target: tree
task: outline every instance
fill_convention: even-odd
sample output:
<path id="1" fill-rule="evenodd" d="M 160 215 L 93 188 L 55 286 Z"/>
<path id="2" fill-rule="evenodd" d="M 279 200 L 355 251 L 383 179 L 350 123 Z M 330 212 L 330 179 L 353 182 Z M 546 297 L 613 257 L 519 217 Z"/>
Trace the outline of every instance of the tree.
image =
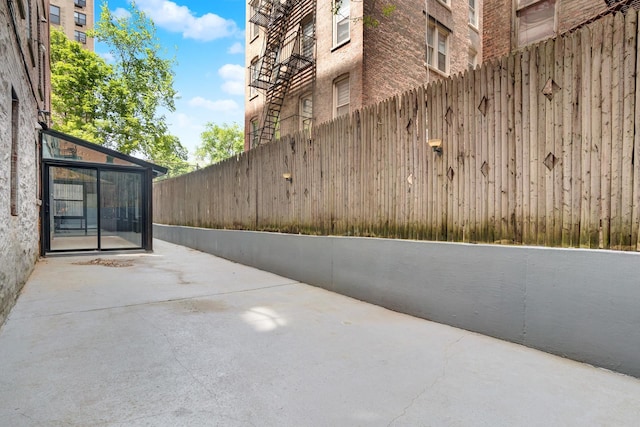
<path id="1" fill-rule="evenodd" d="M 102 118 L 102 109 L 101 102 L 105 85 L 113 75 L 113 70 L 102 58 L 93 52 L 83 49 L 79 43 L 71 41 L 59 30 L 52 26 L 50 38 L 51 77 L 52 91 L 51 95 L 53 127 L 58 130 L 95 143 L 100 143 L 102 136 L 101 128 Z"/>
<path id="2" fill-rule="evenodd" d="M 381 23 L 379 18 L 384 18 L 382 19 L 390 18 L 395 11 L 397 7 L 394 3 L 388 3 L 378 4 L 378 0 L 370 0 L 365 5 L 365 9 L 368 9 L 370 13 L 366 13 L 359 17 L 352 18 L 353 21 L 362 21 L 365 28 L 377 28 Z M 334 0 L 332 6 L 332 12 L 334 15 L 338 15 L 342 13 L 342 8 L 344 0 Z M 351 1 L 357 1 L 364 2 L 364 0 L 348 0 Z"/>
<path id="3" fill-rule="evenodd" d="M 225 123 L 220 126 L 210 122 L 205 124 L 205 130 L 201 134 L 202 144 L 197 147 L 195 152 L 196 158 L 209 164 L 216 163 L 233 156 L 242 152 L 244 148 L 244 142 L 243 131 L 237 123 L 229 125 Z"/>
<path id="4" fill-rule="evenodd" d="M 115 75 L 106 84 L 103 100 L 106 118 L 104 133 L 105 144 L 125 153 L 138 152 L 153 158 L 163 149 L 179 153 L 181 147 L 178 138 L 167 138 L 168 131 L 165 116 L 158 113 L 161 107 L 171 112 L 175 110 L 174 99 L 177 93 L 173 87 L 174 74 L 172 68 L 174 59 L 165 59 L 160 56 L 160 45 L 155 34 L 155 24 L 131 1 L 130 6 L 130 17 L 117 17 L 113 16 L 106 2 L 101 5 L 101 17 L 95 28 L 89 35 L 110 46 L 110 52 L 115 61 L 112 67 Z"/>
<path id="5" fill-rule="evenodd" d="M 170 135 L 166 137 L 168 139 L 167 146 L 174 147 L 173 150 L 166 149 L 160 149 L 152 156 L 155 163 L 168 168 L 168 173 L 162 177 L 162 179 L 174 177 L 194 171 L 196 167 L 188 162 L 188 150 L 177 141 L 177 137 Z M 170 139 L 176 139 L 173 141 Z"/>
<path id="6" fill-rule="evenodd" d="M 79 43 L 68 40 L 63 33 L 52 28 L 51 37 L 52 104 L 53 128 L 78 137 L 116 149 L 126 154 L 140 155 L 156 163 L 170 168 L 170 175 L 188 169 L 188 153 L 177 137 L 169 134 L 165 116 L 158 112 L 162 110 L 175 111 L 174 99 L 177 94 L 173 87 L 174 74 L 172 68 L 175 60 L 162 58 L 153 22 L 131 2 L 130 7 L 131 17 L 113 17 L 105 2 L 101 8 L 101 18 L 96 27 L 89 35 L 108 45 L 114 62 L 110 64 L 97 55 L 82 48 Z"/>

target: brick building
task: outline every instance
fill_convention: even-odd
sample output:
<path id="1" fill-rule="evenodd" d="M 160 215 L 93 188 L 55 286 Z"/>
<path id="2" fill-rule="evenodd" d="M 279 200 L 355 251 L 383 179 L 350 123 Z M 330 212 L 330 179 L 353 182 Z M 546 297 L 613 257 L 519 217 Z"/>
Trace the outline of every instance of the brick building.
<path id="1" fill-rule="evenodd" d="M 388 19 L 382 16 L 381 1 L 354 1 L 344 0 L 340 3 L 311 0 L 252 0 L 247 5 L 246 60 L 248 66 L 245 111 L 245 150 L 275 138 L 334 118 L 380 101 L 403 91 L 462 71 L 481 62 L 482 0 L 459 2 L 451 0 L 395 0 L 396 9 Z M 376 26 L 365 25 L 363 17 L 381 22 Z"/>
<path id="2" fill-rule="evenodd" d="M 528 45 L 572 30 L 613 11 L 625 10 L 630 7 L 639 8 L 640 0 L 484 0 L 483 17 L 483 55 L 484 61 L 506 55 L 512 51 Z"/>
<path id="3" fill-rule="evenodd" d="M 94 42 L 93 38 L 87 36 L 87 31 L 94 28 L 94 0 L 50 0 L 50 6 L 49 21 L 51 25 L 55 26 L 61 29 L 69 39 L 77 41 L 87 49 L 93 51 L 94 49 Z"/>
<path id="4" fill-rule="evenodd" d="M 0 324 L 2 324 L 18 293 L 35 265 L 39 251 L 39 216 L 41 200 L 41 191 L 38 184 L 40 169 L 38 155 L 39 129 L 47 126 L 50 101 L 49 64 L 49 30 L 47 22 L 49 7 L 49 0 L 10 0 L 0 2 L 0 83 Z"/>

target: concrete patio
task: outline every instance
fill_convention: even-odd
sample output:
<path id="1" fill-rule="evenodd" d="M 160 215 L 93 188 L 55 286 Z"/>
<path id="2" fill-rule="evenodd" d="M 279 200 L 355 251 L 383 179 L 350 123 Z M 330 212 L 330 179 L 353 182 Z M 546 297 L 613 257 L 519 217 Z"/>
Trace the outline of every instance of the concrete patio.
<path id="1" fill-rule="evenodd" d="M 156 240 L 154 253 L 109 254 L 49 257 L 39 262 L 0 333 L 0 426 L 462 426 L 637 425 L 640 418 L 640 380 L 491 338 L 401 314 L 193 250 Z"/>

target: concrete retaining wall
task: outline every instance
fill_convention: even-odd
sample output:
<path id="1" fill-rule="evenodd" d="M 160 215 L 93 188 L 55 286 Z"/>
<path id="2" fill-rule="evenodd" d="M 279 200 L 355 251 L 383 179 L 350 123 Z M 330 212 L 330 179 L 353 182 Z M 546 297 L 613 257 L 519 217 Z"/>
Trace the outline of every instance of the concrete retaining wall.
<path id="1" fill-rule="evenodd" d="M 381 239 L 292 235 L 272 233 L 204 229 L 174 226 L 154 225 L 154 237 L 193 248 L 408 314 L 492 336 L 635 376 L 640 378 L 640 254 L 608 251 L 484 245 Z"/>

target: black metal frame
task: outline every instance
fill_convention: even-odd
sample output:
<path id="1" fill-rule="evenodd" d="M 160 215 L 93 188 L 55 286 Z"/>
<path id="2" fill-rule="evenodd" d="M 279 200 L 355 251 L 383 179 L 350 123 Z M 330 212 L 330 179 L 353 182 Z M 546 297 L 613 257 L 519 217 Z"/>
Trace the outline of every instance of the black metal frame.
<path id="1" fill-rule="evenodd" d="M 142 249 L 152 252 L 152 220 L 153 216 L 152 205 L 152 178 L 165 174 L 167 169 L 157 165 L 81 139 L 53 130 L 40 131 L 39 157 L 42 168 L 41 178 L 42 202 L 40 213 L 41 227 L 41 255 L 48 253 L 92 251 L 104 251 Z M 102 249 L 100 239 L 101 215 L 99 202 L 97 216 L 97 248 L 89 249 L 50 250 L 50 222 L 51 208 L 49 199 L 50 189 L 49 170 L 51 166 L 96 170 L 97 200 L 100 201 L 100 173 L 107 171 L 123 171 L 137 173 L 141 175 L 142 220 L 143 224 L 141 232 L 142 236 L 142 246 L 136 248 L 116 249 Z M 50 135 L 121 160 L 131 163 L 135 166 L 99 163 L 57 159 L 43 158 L 43 143 L 42 139 L 44 134 Z"/>

